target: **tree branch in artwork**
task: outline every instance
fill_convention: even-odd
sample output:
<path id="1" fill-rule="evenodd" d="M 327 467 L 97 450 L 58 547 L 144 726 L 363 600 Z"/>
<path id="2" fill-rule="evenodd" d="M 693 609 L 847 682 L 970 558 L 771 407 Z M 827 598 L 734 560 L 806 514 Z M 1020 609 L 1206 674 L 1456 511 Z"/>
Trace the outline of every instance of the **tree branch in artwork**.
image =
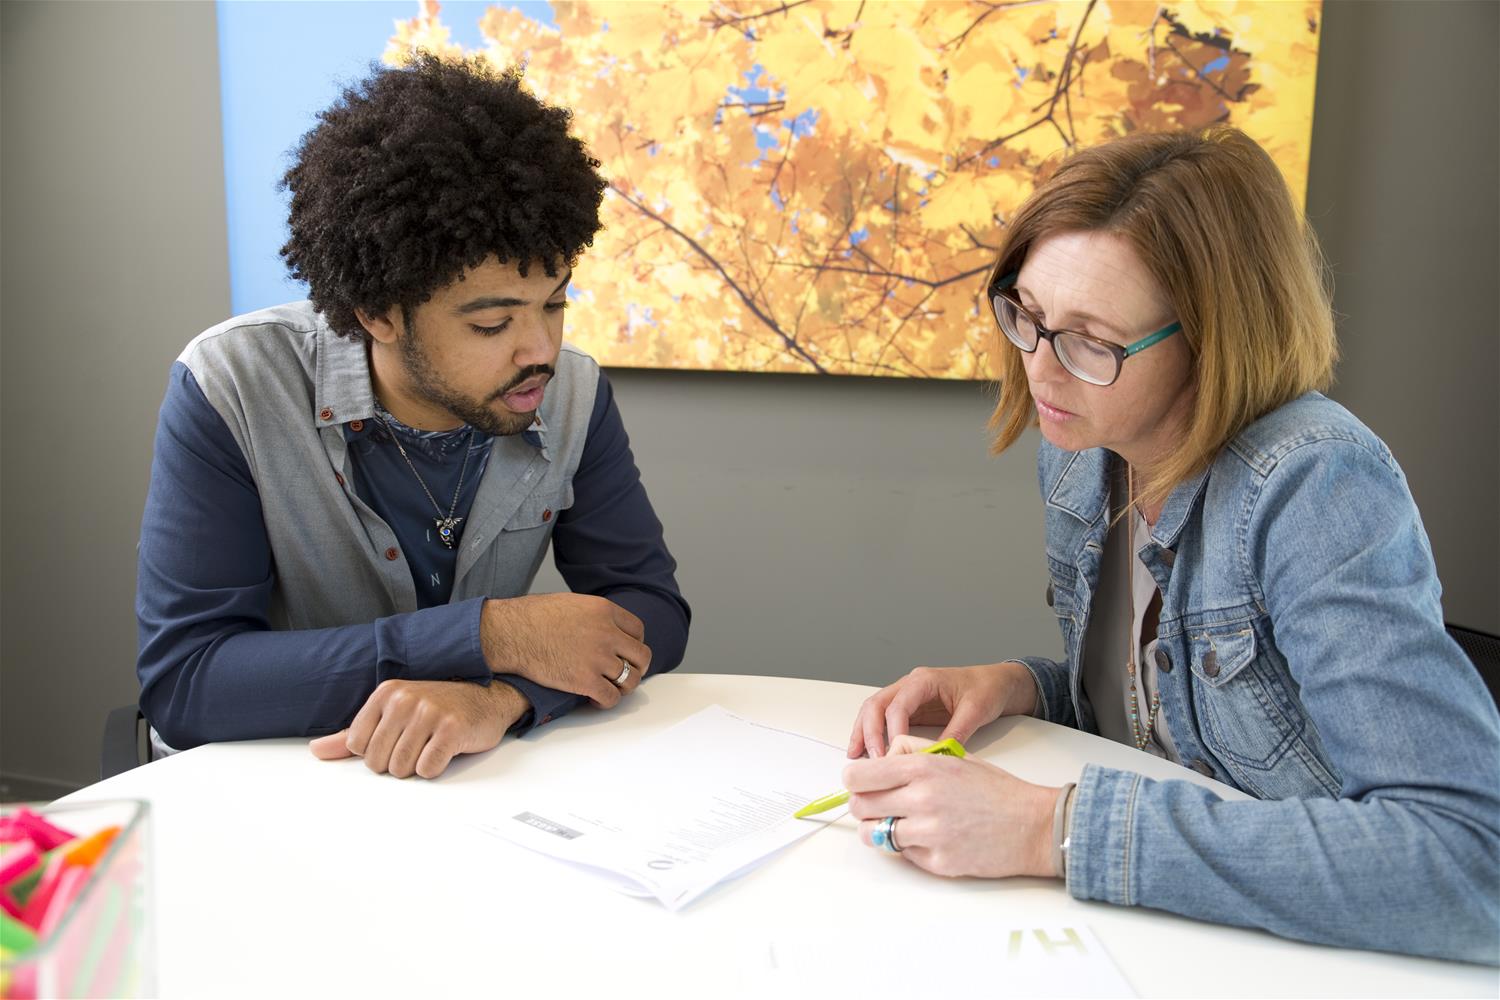
<path id="1" fill-rule="evenodd" d="M 787 350 L 801 358 L 816 372 L 827 373 L 821 364 L 779 326 L 774 319 L 765 312 L 752 296 L 747 293 L 716 258 L 692 237 L 683 232 L 618 186 L 611 184 L 610 189 L 639 212 L 678 238 L 721 275 L 727 285 L 762 323 L 786 345 Z"/>

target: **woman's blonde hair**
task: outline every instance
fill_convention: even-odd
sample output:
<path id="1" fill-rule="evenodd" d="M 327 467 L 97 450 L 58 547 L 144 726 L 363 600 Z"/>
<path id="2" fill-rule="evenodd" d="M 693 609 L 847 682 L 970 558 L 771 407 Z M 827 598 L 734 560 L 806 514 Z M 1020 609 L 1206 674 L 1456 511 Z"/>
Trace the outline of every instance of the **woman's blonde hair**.
<path id="1" fill-rule="evenodd" d="M 1171 302 L 1190 350 L 1196 399 L 1182 445 L 1145 481 L 1137 481 L 1137 498 L 1148 505 L 1165 497 L 1172 488 L 1207 468 L 1222 447 L 1251 422 L 1307 391 L 1325 389 L 1331 382 L 1337 350 L 1326 269 L 1313 232 L 1296 208 L 1281 173 L 1263 149 L 1237 128 L 1217 126 L 1205 130 L 1133 134 L 1072 154 L 1027 200 L 1009 223 L 990 282 L 1020 270 L 1032 246 L 1057 233 L 1102 230 L 1126 238 Z M 1002 388 L 990 422 L 996 455 L 1010 446 L 1037 418 L 1019 350 L 997 331 Z"/>

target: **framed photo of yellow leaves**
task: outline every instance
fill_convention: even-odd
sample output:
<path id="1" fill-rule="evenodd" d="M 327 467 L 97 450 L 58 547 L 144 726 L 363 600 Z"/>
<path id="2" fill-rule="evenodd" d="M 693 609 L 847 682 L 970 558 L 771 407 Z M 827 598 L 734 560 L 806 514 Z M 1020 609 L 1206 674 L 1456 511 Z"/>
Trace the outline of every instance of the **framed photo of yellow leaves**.
<path id="1" fill-rule="evenodd" d="M 1299 197 L 1305 193 L 1321 13 L 1318 0 L 1195 0 L 1179 3 L 1090 0 L 553 0 L 549 18 L 503 4 L 448 6 L 427 0 L 393 26 L 380 58 L 397 65 L 421 51 L 524 65 L 527 84 L 540 98 L 572 110 L 575 126 L 608 177 L 603 230 L 578 272 L 567 337 L 608 366 L 961 379 L 989 379 L 994 322 L 980 304 L 981 285 L 1008 216 L 1069 150 L 1127 132 L 1232 123 L 1269 150 Z"/>

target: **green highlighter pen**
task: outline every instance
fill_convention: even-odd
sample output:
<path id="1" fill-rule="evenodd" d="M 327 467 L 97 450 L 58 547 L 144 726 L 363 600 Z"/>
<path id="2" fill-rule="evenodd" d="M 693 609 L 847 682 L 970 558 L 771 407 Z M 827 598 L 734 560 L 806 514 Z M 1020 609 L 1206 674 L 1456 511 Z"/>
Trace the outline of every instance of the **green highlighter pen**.
<path id="1" fill-rule="evenodd" d="M 847 789 L 821 797 L 802 807 L 794 813 L 794 818 L 803 818 L 830 810 L 847 803 L 849 796 Z M 948 738 L 924 748 L 918 753 L 936 754 L 960 757 L 966 757 L 966 750 L 956 739 Z"/>

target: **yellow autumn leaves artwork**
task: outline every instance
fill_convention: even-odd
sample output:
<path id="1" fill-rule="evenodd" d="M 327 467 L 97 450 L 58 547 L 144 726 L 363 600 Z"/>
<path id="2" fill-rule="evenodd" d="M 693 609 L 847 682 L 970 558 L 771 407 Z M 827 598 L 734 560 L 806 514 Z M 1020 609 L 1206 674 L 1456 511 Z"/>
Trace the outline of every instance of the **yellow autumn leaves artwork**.
<path id="1" fill-rule="evenodd" d="M 1306 187 L 1321 3 L 1294 0 L 1156 3 L 1127 0 L 720 0 L 716 2 L 553 0 L 556 29 L 496 5 L 482 19 L 483 56 L 499 67 L 522 64 L 534 94 L 574 112 L 574 128 L 604 166 L 604 230 L 578 269 L 568 338 L 610 366 L 984 379 L 996 333 L 981 288 L 1007 218 L 1067 151 L 1128 132 L 1232 123 L 1267 147 L 1300 199 Z M 413 19 L 397 24 L 384 59 L 399 65 L 418 51 L 473 56 L 452 42 L 440 3 L 426 0 Z"/>

